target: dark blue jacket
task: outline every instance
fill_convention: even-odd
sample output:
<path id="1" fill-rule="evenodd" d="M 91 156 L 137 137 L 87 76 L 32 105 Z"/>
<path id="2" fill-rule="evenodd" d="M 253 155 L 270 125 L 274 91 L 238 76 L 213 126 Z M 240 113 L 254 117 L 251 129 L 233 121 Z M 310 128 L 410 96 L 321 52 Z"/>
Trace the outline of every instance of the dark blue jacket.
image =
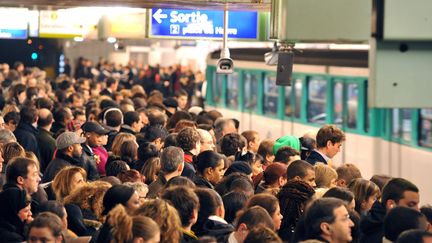
<path id="1" fill-rule="evenodd" d="M 26 151 L 30 151 L 34 153 L 40 161 L 40 159 L 39 148 L 37 138 L 36 138 L 38 134 L 38 130 L 29 123 L 20 122 L 15 131 L 14 132 L 15 138 L 16 136 L 17 141 Z"/>

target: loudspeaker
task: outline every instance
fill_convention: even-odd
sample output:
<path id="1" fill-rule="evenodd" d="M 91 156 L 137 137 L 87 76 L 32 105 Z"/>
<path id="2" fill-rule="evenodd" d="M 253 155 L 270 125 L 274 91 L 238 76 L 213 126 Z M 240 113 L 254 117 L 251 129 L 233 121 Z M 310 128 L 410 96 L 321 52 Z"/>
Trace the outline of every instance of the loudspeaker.
<path id="1" fill-rule="evenodd" d="M 279 52 L 278 55 L 278 62 L 277 69 L 276 84 L 282 86 L 290 86 L 291 84 L 292 73 L 293 67 L 294 57 L 294 53 L 292 52 Z"/>

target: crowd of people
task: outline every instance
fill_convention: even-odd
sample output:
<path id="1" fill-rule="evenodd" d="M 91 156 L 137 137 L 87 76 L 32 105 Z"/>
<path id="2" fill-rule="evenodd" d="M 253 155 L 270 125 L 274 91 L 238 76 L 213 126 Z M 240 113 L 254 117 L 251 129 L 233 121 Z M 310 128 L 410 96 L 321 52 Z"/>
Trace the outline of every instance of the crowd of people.
<path id="1" fill-rule="evenodd" d="M 72 78 L 70 71 L 54 80 L 47 80 L 42 70 L 27 67 L 18 62 L 11 68 L 5 63 L 0 66 L 1 97 L 0 140 L 1 183 L 0 202 L 0 242 L 128 242 L 168 243 L 191 242 L 266 243 L 291 242 L 401 242 L 430 242 L 432 238 L 432 207 L 427 205 L 420 206 L 420 193 L 416 185 L 406 179 L 380 175 L 365 179 L 355 164 L 345 163 L 337 167 L 331 161 L 340 150 L 346 138 L 344 133 L 336 125 L 324 125 L 317 131 L 308 131 L 300 138 L 291 135 L 262 139 L 257 131 L 239 131 L 239 121 L 234 117 L 225 117 L 219 111 L 203 109 L 202 74 L 174 68 L 138 67 L 132 62 L 120 69 L 113 69 L 114 65 L 102 61 L 95 68 L 85 59 L 81 59 Z"/>

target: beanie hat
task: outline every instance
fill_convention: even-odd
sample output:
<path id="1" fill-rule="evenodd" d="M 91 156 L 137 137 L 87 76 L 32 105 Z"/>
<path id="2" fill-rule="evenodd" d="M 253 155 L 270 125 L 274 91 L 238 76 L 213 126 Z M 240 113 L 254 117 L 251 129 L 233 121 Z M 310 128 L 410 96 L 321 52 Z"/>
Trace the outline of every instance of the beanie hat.
<path id="1" fill-rule="evenodd" d="M 299 152 L 300 152 L 300 148 L 301 148 L 299 139 L 297 137 L 289 135 L 286 135 L 276 140 L 276 141 L 273 147 L 273 153 L 275 156 L 278 150 L 278 149 L 284 146 L 288 146 L 291 147 Z"/>
<path id="2" fill-rule="evenodd" d="M 126 205 L 126 204 L 135 192 L 135 191 L 132 187 L 124 185 L 114 185 L 106 192 L 103 199 L 103 203 L 104 209 L 102 215 L 107 215 L 111 210 L 112 209 L 119 204 L 121 204 Z"/>

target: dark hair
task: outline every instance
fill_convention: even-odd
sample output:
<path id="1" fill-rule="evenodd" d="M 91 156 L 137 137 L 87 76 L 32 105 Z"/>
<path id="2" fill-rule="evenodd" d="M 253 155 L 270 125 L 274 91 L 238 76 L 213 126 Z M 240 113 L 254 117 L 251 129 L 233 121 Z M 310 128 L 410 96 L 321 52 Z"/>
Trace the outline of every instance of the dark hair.
<path id="1" fill-rule="evenodd" d="M 131 126 L 133 123 L 138 122 L 140 121 L 140 117 L 138 112 L 134 111 L 129 111 L 124 114 L 124 124 Z"/>
<path id="2" fill-rule="evenodd" d="M 299 178 L 303 178 L 307 175 L 307 171 L 310 170 L 314 170 L 314 167 L 309 163 L 303 160 L 298 160 L 294 161 L 288 166 L 287 171 L 287 179 L 289 180 L 293 179 L 297 176 L 301 177 Z"/>
<path id="3" fill-rule="evenodd" d="M 282 241 L 276 233 L 271 229 L 267 227 L 263 226 L 258 226 L 249 231 L 244 241 L 242 242 L 247 243 L 282 243 Z"/>
<path id="4" fill-rule="evenodd" d="M 238 212 L 244 207 L 248 199 L 248 195 L 245 192 L 241 191 L 233 191 L 226 194 L 222 197 L 224 205 L 225 211 L 225 219 L 228 223 L 232 224 L 234 221 Z"/>
<path id="5" fill-rule="evenodd" d="M 35 107 L 31 106 L 25 106 L 23 107 L 22 107 L 20 112 L 21 122 L 28 123 L 34 123 L 37 119 L 38 115 L 38 111 Z"/>
<path id="6" fill-rule="evenodd" d="M 195 164 L 197 172 L 202 175 L 204 175 L 206 169 L 209 168 L 216 168 L 219 164 L 222 159 L 223 161 L 223 157 L 219 154 L 213 151 L 208 150 L 210 151 L 204 151 L 199 154 L 198 153 L 197 159 Z"/>
<path id="7" fill-rule="evenodd" d="M 40 117 L 39 115 L 38 123 L 37 121 L 38 126 L 43 127 L 50 125 L 53 121 L 53 116 L 51 112 L 45 117 Z"/>
<path id="8" fill-rule="evenodd" d="M 144 177 L 145 175 L 145 182 L 148 186 L 149 185 L 154 181 L 155 181 L 158 174 L 161 168 L 160 160 L 159 156 L 154 156 L 156 157 L 151 157 L 145 160 L 145 161 L 140 170 L 141 173 Z"/>
<path id="9" fill-rule="evenodd" d="M 387 239 L 393 242 L 397 240 L 398 237 L 403 231 L 411 229 L 423 229 L 424 231 L 426 225 L 422 225 L 421 219 L 424 217 L 423 214 L 413 209 L 405 207 L 395 207 L 389 211 L 384 219 L 384 234 Z"/>
<path id="10" fill-rule="evenodd" d="M 180 131 L 177 136 L 177 145 L 185 151 L 189 151 L 195 148 L 198 141 L 199 143 L 200 139 L 200 136 L 197 130 L 193 128 L 187 127 Z"/>
<path id="11" fill-rule="evenodd" d="M 302 160 L 306 160 L 307 158 L 314 149 L 316 149 L 316 140 L 312 138 L 306 137 L 300 137 L 299 139 L 301 147 L 300 155 Z"/>
<path id="12" fill-rule="evenodd" d="M 20 116 L 19 112 L 13 111 L 9 112 L 4 116 L 4 121 L 7 125 L 11 120 L 12 123 L 16 125 L 17 124 L 18 124 L 20 120 Z M 39 122 L 38 123 L 39 125 Z"/>
<path id="13" fill-rule="evenodd" d="M 208 217 L 216 214 L 216 211 L 218 207 L 222 206 L 223 202 L 218 193 L 211 189 L 205 188 L 196 188 L 195 192 L 199 199 L 200 206 L 199 208 L 198 219 L 196 223 L 192 228 L 194 232 L 200 232 L 200 230 L 203 226 Z"/>
<path id="14" fill-rule="evenodd" d="M 187 177 L 181 176 L 176 176 L 172 178 L 165 184 L 164 189 L 168 189 L 172 187 L 181 186 L 188 187 L 186 188 L 191 188 L 195 189 L 196 187 L 194 182 Z"/>
<path id="15" fill-rule="evenodd" d="M 118 81 L 116 79 L 109 77 L 111 78 L 107 78 L 105 82 L 106 82 L 107 87 L 109 87 L 116 83 Z"/>
<path id="16" fill-rule="evenodd" d="M 169 134 L 167 130 L 163 126 L 159 125 L 154 125 L 152 126 L 148 126 L 145 128 L 145 132 L 144 139 L 149 142 L 153 142 L 157 139 L 160 138 L 162 143 L 163 142 L 164 142 L 166 138 Z"/>
<path id="17" fill-rule="evenodd" d="M 53 108 L 53 101 L 51 99 L 42 97 L 40 98 L 35 99 L 35 102 L 34 102 L 37 109 L 40 109 L 45 108 L 49 110 L 52 110 Z"/>
<path id="18" fill-rule="evenodd" d="M 329 197 L 338 198 L 344 201 L 348 204 L 350 204 L 354 198 L 354 194 L 346 188 L 338 187 L 333 187 L 326 191 L 323 196 L 324 198 Z"/>
<path id="19" fill-rule="evenodd" d="M 68 118 L 68 111 L 67 113 L 66 109 L 62 108 L 60 108 L 56 109 L 53 113 L 53 116 L 54 120 L 58 123 L 64 123 L 65 119 Z"/>
<path id="20" fill-rule="evenodd" d="M 420 212 L 426 217 L 429 223 L 431 223 L 432 221 L 432 206 L 430 205 L 425 205 L 420 208 Z"/>
<path id="21" fill-rule="evenodd" d="M 147 161 L 150 158 L 155 157 L 159 157 L 160 155 L 160 153 L 157 147 L 152 143 L 148 142 L 144 142 L 144 143 L 139 144 L 138 153 L 138 159 L 143 162 Z"/>
<path id="22" fill-rule="evenodd" d="M 136 142 L 136 141 L 131 140 L 127 140 L 123 142 L 120 147 L 120 159 L 130 164 L 137 159 L 137 154 L 138 146 Z"/>
<path id="23" fill-rule="evenodd" d="M 385 184 L 393 178 L 387 175 L 373 175 L 370 180 L 371 181 L 375 183 L 380 189 L 382 191 L 384 187 Z"/>
<path id="24" fill-rule="evenodd" d="M 244 192 L 249 196 L 253 195 L 254 193 L 253 184 L 250 180 L 248 176 L 242 173 L 236 172 L 224 177 L 216 186 L 215 189 L 219 194 L 220 195 L 224 195 L 232 191 L 240 191 Z"/>
<path id="25" fill-rule="evenodd" d="M 306 214 L 305 219 L 305 225 L 308 226 L 306 230 L 307 239 L 317 239 L 321 238 L 321 228 L 320 226 L 322 222 L 333 223 L 336 218 L 334 212 L 335 209 L 346 205 L 342 200 L 335 198 L 322 198 L 314 201 L 309 208 Z"/>
<path id="26" fill-rule="evenodd" d="M 345 135 L 341 129 L 340 129 L 335 125 L 324 125 L 318 132 L 316 138 L 317 144 L 317 148 L 323 148 L 327 146 L 327 142 L 329 141 L 333 144 L 345 141 Z"/>
<path id="27" fill-rule="evenodd" d="M 191 217 L 194 211 L 199 209 L 199 198 L 192 189 L 182 186 L 178 186 L 169 188 L 164 191 L 161 198 L 169 202 L 176 208 L 181 220 L 183 227 L 189 226 L 191 222 Z"/>
<path id="28" fill-rule="evenodd" d="M 285 163 L 286 164 L 290 161 L 290 157 L 298 155 L 300 155 L 300 153 L 296 150 L 293 148 L 289 146 L 283 146 L 277 150 L 274 161 L 277 162 Z"/>
<path id="29" fill-rule="evenodd" d="M 236 133 L 230 133 L 225 135 L 224 135 L 221 140 L 221 149 L 222 153 L 226 156 L 230 156 L 234 155 L 239 151 L 240 151 L 246 146 L 245 141 L 245 139 L 240 135 Z"/>
<path id="30" fill-rule="evenodd" d="M 140 172 L 134 169 L 132 169 L 125 171 L 121 171 L 117 176 L 120 180 L 122 183 L 131 182 L 143 182 L 144 177 L 140 174 Z"/>
<path id="31" fill-rule="evenodd" d="M 110 162 L 108 162 L 105 166 L 106 174 L 107 178 L 109 176 L 114 176 L 116 177 L 120 172 L 128 170 L 128 166 L 126 162 L 121 160 L 115 160 Z"/>
<path id="32" fill-rule="evenodd" d="M 104 113 L 104 115 L 105 121 L 107 126 L 113 127 L 117 127 L 121 125 L 122 124 L 123 116 L 122 112 L 120 110 L 116 109 L 110 109 L 112 110 L 107 109 Z"/>
<path id="33" fill-rule="evenodd" d="M 404 198 L 404 192 L 406 191 L 419 192 L 419 191 L 416 185 L 405 179 L 401 178 L 394 178 L 389 181 L 384 187 L 382 191 L 382 199 L 381 201 L 384 206 L 386 205 L 387 201 L 391 199 L 398 203 L 400 199 Z"/>
<path id="34" fill-rule="evenodd" d="M 166 126 L 168 130 L 175 128 L 175 127 L 180 120 L 188 120 L 192 121 L 192 117 L 189 112 L 183 111 L 177 111 L 169 118 Z"/>
<path id="35" fill-rule="evenodd" d="M 20 176 L 24 178 L 27 178 L 29 172 L 28 167 L 31 165 L 35 165 L 37 168 L 37 164 L 34 160 L 23 157 L 16 157 L 9 161 L 8 165 L 6 169 L 6 181 L 9 183 L 13 184 L 17 184 L 17 178 Z"/>
<path id="36" fill-rule="evenodd" d="M 63 230 L 62 225 L 63 225 L 61 220 L 56 214 L 49 212 L 44 212 L 42 213 L 41 213 L 30 223 L 28 231 L 28 235 L 30 235 L 32 227 L 33 228 L 49 228 L 53 236 L 56 237 L 62 236 L 62 232 Z"/>
<path id="37" fill-rule="evenodd" d="M 177 137 L 178 133 L 173 133 L 169 134 L 165 139 L 164 146 L 164 148 L 171 146 L 176 146 L 176 147 L 178 146 L 177 141 Z"/>
<path id="38" fill-rule="evenodd" d="M 259 226 L 265 226 L 273 230 L 275 229 L 275 228 L 272 217 L 269 214 L 265 209 L 259 206 L 252 206 L 252 207 L 245 209 L 238 217 L 238 219 L 236 223 L 236 230 L 241 226 L 239 225 L 244 224 L 247 226 L 248 230 L 251 230 Z"/>
<path id="39" fill-rule="evenodd" d="M 369 198 L 375 194 L 378 197 L 380 193 L 380 189 L 379 188 L 376 184 L 371 181 L 365 179 L 359 178 L 352 180 L 351 181 L 348 185 L 349 190 L 353 192 L 355 199 L 356 202 L 355 209 L 360 215 L 361 213 L 361 205 L 363 201 L 367 201 Z"/>
<path id="40" fill-rule="evenodd" d="M 240 153 L 242 152 L 237 152 L 235 155 L 235 161 L 243 161 L 248 163 L 252 166 L 255 162 L 259 161 L 262 163 L 263 161 L 263 157 L 260 155 L 249 151 L 244 154 Z"/>
<path id="41" fill-rule="evenodd" d="M 267 193 L 262 193 L 254 195 L 250 198 L 246 206 L 246 208 L 250 208 L 254 206 L 260 206 L 266 210 L 269 214 L 269 215 L 273 217 L 279 205 L 279 202 L 277 198 L 271 194 Z"/>
<path id="42" fill-rule="evenodd" d="M 402 232 L 398 238 L 396 242 L 397 243 L 407 243 L 420 242 L 424 242 L 424 237 L 432 237 L 432 233 L 425 231 L 421 229 L 410 229 L 412 230 L 407 230 Z"/>
<path id="43" fill-rule="evenodd" d="M 104 209 L 102 213 L 102 215 L 107 215 L 113 208 L 119 204 L 123 204 L 125 207 L 129 200 L 134 194 L 136 191 L 132 187 L 124 185 L 114 185 L 106 191 L 105 195 L 103 197 L 103 205 Z"/>
<path id="44" fill-rule="evenodd" d="M 257 154 L 261 155 L 262 156 L 264 160 L 266 160 L 266 156 L 271 155 L 269 156 L 273 155 L 273 148 L 275 141 L 270 139 L 264 139 L 266 140 L 262 140 L 258 148 Z"/>
<path id="45" fill-rule="evenodd" d="M 59 202 L 55 200 L 50 200 L 44 202 L 39 205 L 38 210 L 40 213 L 45 212 L 49 212 L 53 213 L 62 219 L 65 215 L 65 209 L 63 205 Z"/>

